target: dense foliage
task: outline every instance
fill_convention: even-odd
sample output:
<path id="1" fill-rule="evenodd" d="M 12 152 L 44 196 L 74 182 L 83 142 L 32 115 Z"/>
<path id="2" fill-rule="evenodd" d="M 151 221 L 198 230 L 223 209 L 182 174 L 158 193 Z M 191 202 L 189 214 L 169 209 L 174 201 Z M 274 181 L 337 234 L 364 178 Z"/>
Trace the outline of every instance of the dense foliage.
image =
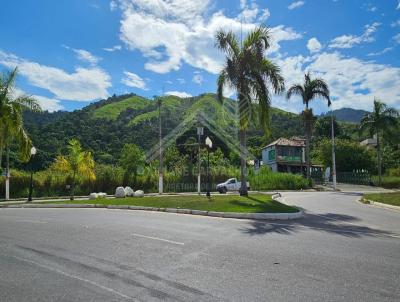
<path id="1" fill-rule="evenodd" d="M 337 139 L 335 143 L 336 147 L 336 166 L 338 171 L 343 172 L 351 172 L 359 170 L 366 170 L 371 173 L 376 171 L 374 152 L 361 145 L 357 142 L 345 139 Z M 318 142 L 316 147 L 314 150 L 314 158 L 326 167 L 332 167 L 332 143 L 330 139 L 323 139 Z"/>

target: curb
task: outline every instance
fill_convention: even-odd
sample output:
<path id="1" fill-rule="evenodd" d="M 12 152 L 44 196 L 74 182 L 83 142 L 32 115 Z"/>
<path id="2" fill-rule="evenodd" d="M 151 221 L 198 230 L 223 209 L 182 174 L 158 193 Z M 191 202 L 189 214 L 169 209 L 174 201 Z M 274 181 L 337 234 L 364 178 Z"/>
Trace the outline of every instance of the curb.
<path id="1" fill-rule="evenodd" d="M 398 211 L 400 211 L 400 206 L 395 206 L 382 203 L 373 201 L 371 200 L 365 199 L 362 197 L 357 200 L 357 201 L 362 204 L 365 205 L 375 206 L 375 207 L 387 209 Z M 362 201 L 364 200 L 365 202 Z"/>
<path id="2" fill-rule="evenodd" d="M 118 205 L 87 204 L 26 204 L 0 205 L 0 208 L 98 208 L 111 209 L 128 210 L 151 211 L 163 212 L 181 214 L 186 214 L 204 216 L 224 218 L 244 219 L 263 220 L 287 220 L 300 218 L 304 216 L 304 212 L 299 209 L 299 212 L 293 213 L 247 213 L 225 212 L 219 212 L 187 209 L 167 208 L 162 208 L 138 206 Z M 280 193 L 271 195 L 274 200 L 281 197 Z"/>

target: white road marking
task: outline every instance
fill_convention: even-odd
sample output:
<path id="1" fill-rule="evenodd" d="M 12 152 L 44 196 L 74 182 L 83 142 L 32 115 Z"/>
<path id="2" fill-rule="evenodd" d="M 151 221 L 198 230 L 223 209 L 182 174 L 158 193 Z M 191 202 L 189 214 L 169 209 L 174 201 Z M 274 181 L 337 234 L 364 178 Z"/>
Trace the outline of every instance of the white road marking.
<path id="1" fill-rule="evenodd" d="M 184 245 L 184 243 L 180 242 L 178 242 L 166 239 L 156 237 L 148 236 L 140 234 L 132 233 L 131 235 L 138 237 L 150 239 L 155 240 L 166 242 L 173 244 L 180 245 Z"/>
<path id="2" fill-rule="evenodd" d="M 52 267 L 38 263 L 38 262 L 23 258 L 16 256 L 12 256 L 12 257 L 25 262 L 30 263 L 45 269 L 51 271 L 58 273 L 69 278 L 85 282 L 117 295 L 123 298 L 134 301 L 140 301 L 133 298 L 111 288 L 102 285 L 90 280 L 74 275 L 73 275 Z"/>
<path id="3" fill-rule="evenodd" d="M 22 220 L 13 220 L 16 222 L 21 222 L 36 223 L 46 224 L 48 223 L 47 221 L 33 220 L 24 219 Z"/>

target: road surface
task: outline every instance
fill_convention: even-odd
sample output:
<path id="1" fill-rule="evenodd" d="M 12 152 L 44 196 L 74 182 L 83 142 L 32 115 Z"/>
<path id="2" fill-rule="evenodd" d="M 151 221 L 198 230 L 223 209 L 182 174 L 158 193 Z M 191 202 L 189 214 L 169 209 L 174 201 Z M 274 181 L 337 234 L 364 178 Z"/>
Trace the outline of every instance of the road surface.
<path id="1" fill-rule="evenodd" d="M 302 193 L 283 193 L 287 203 L 298 205 L 306 210 L 306 217 L 295 221 L 258 221 L 226 219 L 165 213 L 98 209 L 0 209 L 0 301 L 236 301 L 400 301 L 400 212 L 362 205 L 355 201 L 358 197 L 356 193 L 306 192 Z"/>

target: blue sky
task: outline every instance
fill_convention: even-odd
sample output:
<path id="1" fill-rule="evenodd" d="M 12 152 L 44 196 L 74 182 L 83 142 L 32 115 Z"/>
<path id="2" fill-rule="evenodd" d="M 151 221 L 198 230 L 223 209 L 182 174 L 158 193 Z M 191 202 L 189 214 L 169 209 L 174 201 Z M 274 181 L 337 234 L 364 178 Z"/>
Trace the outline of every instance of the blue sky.
<path id="1" fill-rule="evenodd" d="M 232 30 L 239 35 L 241 30 L 244 34 L 259 24 L 269 25 L 274 40 L 267 56 L 281 67 L 287 86 L 302 81 L 304 72 L 309 71 L 315 76 L 320 76 L 329 83 L 334 101 L 334 108 L 346 107 L 370 109 L 375 96 L 400 110 L 400 2 L 396 0 L 306 0 L 302 1 L 282 0 L 259 1 L 205 0 L 200 1 L 178 0 L 76 0 L 62 1 L 46 0 L 10 1 L 2 0 L 2 17 L 0 21 L 0 71 L 19 66 L 20 73 L 16 94 L 24 93 L 35 96 L 46 110 L 72 110 L 84 107 L 89 103 L 111 95 L 131 92 L 148 97 L 164 94 L 175 94 L 185 96 L 216 91 L 216 77 L 224 58 L 213 46 L 213 39 L 216 29 Z M 296 112 L 301 111 L 302 105 L 299 99 L 287 101 L 281 96 L 273 96 L 273 106 Z M 317 101 L 312 106 L 317 113 L 327 111 L 327 106 L 323 102 Z M 234 97 L 234 92 L 228 88 L 225 95 Z"/>

